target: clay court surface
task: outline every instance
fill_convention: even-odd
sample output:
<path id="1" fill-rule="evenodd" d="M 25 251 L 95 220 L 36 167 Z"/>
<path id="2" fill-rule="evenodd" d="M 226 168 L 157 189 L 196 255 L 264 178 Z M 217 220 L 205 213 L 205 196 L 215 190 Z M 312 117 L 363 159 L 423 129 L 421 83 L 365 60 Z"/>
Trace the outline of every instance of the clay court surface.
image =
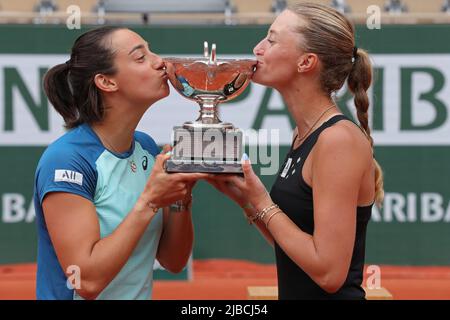
<path id="1" fill-rule="evenodd" d="M 274 265 L 261 264 L 239 260 L 233 260 L 212 259 L 210 260 L 194 260 L 193 267 L 193 281 L 155 281 L 153 294 L 153 298 L 159 300 L 171 299 L 182 300 L 240 300 L 247 299 L 247 286 L 276 286 L 276 271 Z M 380 265 L 381 271 L 381 285 L 391 293 L 395 300 L 424 299 L 441 299 L 450 300 L 450 267 L 424 267 L 392 266 Z M 23 264 L 19 265 L 0 265 L 0 299 L 35 299 L 35 284 L 36 264 Z"/>

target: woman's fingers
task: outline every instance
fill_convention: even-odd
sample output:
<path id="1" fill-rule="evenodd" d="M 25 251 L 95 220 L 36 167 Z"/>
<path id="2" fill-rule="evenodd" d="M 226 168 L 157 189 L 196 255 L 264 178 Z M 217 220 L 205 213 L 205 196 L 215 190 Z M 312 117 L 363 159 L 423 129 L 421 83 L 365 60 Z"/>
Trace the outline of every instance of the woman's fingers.
<path id="1" fill-rule="evenodd" d="M 238 176 L 235 174 L 215 174 L 217 175 L 212 175 L 214 176 L 210 178 L 211 180 L 220 181 L 230 181 L 230 178 L 234 176 Z"/>
<path id="2" fill-rule="evenodd" d="M 173 186 L 172 191 L 180 191 L 186 189 L 186 184 L 183 182 L 178 182 Z"/>
<path id="3" fill-rule="evenodd" d="M 229 178 L 228 182 L 233 184 L 236 187 L 242 191 L 244 191 L 247 189 L 247 185 L 246 180 L 239 176 L 235 175 L 234 175 Z"/>
<path id="4" fill-rule="evenodd" d="M 216 188 L 220 191 L 223 191 L 223 186 L 220 182 L 210 179 L 206 179 L 207 182 Z"/>
<path id="5" fill-rule="evenodd" d="M 170 151 L 172 150 L 172 149 L 171 145 L 167 144 L 166 143 L 163 147 L 162 151 L 160 152 L 164 154 L 165 154 Z"/>
<path id="6" fill-rule="evenodd" d="M 215 179 L 208 179 L 224 185 L 226 185 L 226 183 L 230 183 L 242 191 L 246 190 L 246 182 L 244 178 L 235 174 L 222 174 L 220 175 L 215 175 L 217 176 L 213 178 Z"/>
<path id="7" fill-rule="evenodd" d="M 244 175 L 244 178 L 247 180 L 252 180 L 255 176 L 254 172 L 251 165 L 250 160 L 245 160 L 243 161 L 242 162 L 242 167 Z"/>
<path id="8" fill-rule="evenodd" d="M 207 180 L 207 182 L 214 186 L 216 189 L 223 193 L 228 194 L 234 191 L 230 183 L 225 181 L 219 181 L 211 180 Z"/>
<path id="9" fill-rule="evenodd" d="M 171 154 L 169 153 L 162 153 L 158 155 L 157 154 L 155 161 L 155 167 L 158 168 L 164 168 L 164 164 L 171 156 Z"/>
<path id="10" fill-rule="evenodd" d="M 177 179 L 185 181 L 196 181 L 202 179 L 206 179 L 210 177 L 210 175 L 206 173 L 175 173 L 176 177 Z"/>

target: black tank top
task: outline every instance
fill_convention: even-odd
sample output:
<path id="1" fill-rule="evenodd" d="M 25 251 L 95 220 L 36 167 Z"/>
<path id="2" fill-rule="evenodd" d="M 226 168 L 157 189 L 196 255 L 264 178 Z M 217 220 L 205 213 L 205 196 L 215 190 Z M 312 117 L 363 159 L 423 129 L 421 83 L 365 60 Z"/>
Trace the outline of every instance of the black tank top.
<path id="1" fill-rule="evenodd" d="M 310 278 L 296 263 L 291 260 L 275 241 L 275 249 L 278 281 L 279 299 L 365 299 L 365 293 L 361 286 L 363 277 L 365 250 L 366 228 L 371 215 L 372 205 L 357 208 L 356 234 L 350 268 L 345 283 L 336 293 L 330 294 L 325 291 Z M 324 123 L 305 139 L 298 149 L 293 149 L 293 145 L 288 153 L 270 193 L 272 199 L 289 218 L 304 232 L 313 235 L 314 229 L 313 190 L 304 180 L 301 172 L 307 158 L 322 131 L 341 120 L 352 120 L 342 115 L 336 115 Z"/>

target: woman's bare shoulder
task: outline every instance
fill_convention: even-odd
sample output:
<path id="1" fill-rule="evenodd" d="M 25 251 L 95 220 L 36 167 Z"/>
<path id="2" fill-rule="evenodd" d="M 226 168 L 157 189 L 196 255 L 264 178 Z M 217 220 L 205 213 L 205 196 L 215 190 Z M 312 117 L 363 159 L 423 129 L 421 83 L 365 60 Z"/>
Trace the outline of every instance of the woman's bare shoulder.
<path id="1" fill-rule="evenodd" d="M 339 122 L 324 130 L 320 135 L 317 142 L 317 151 L 322 152 L 330 153 L 346 151 L 350 154 L 358 154 L 362 156 L 372 156 L 372 147 L 368 138 L 360 128 L 350 121 L 339 121 Z"/>

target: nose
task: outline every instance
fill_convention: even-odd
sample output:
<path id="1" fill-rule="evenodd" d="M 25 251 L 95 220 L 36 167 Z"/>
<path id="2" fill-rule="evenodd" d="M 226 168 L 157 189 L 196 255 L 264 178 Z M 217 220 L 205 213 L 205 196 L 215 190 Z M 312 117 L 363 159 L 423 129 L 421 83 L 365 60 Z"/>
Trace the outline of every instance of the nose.
<path id="1" fill-rule="evenodd" d="M 165 66 L 164 60 L 158 55 L 154 54 L 152 54 L 153 56 L 153 60 L 152 67 L 156 70 L 163 69 Z"/>
<path id="2" fill-rule="evenodd" d="M 264 42 L 262 41 L 261 41 L 254 47 L 253 52 L 255 56 L 259 56 L 263 55 L 264 52 L 262 43 Z"/>

